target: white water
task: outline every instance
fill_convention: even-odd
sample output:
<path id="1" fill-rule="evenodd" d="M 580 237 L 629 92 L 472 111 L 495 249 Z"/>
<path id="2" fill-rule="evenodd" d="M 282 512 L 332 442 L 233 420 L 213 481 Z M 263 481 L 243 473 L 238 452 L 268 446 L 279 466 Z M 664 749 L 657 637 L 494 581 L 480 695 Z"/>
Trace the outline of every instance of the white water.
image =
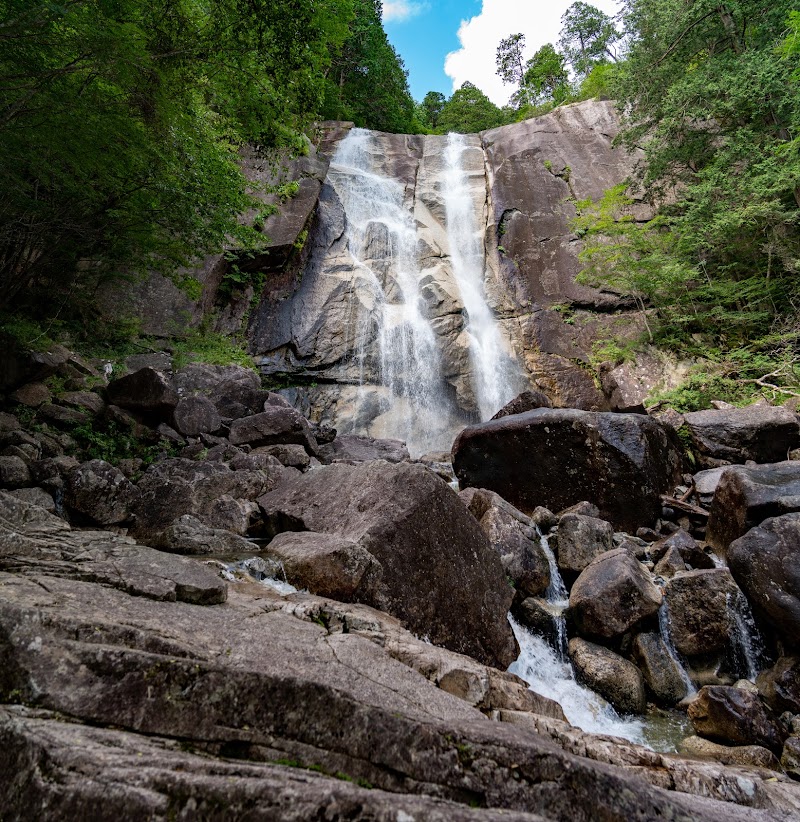
<path id="1" fill-rule="evenodd" d="M 693 697 L 697 694 L 697 690 L 686 669 L 675 647 L 671 636 L 669 611 L 666 600 L 662 600 L 658 613 L 658 619 L 660 635 L 668 653 L 679 670 L 682 679 L 687 689 L 686 697 Z"/>
<path id="2" fill-rule="evenodd" d="M 756 625 L 751 608 L 744 594 L 739 594 L 732 599 L 728 594 L 727 603 L 729 611 L 733 618 L 734 626 L 731 637 L 734 652 L 744 664 L 746 678 L 753 682 L 761 669 L 760 661 L 763 655 L 764 642 Z"/>
<path id="3" fill-rule="evenodd" d="M 509 671 L 516 674 L 526 681 L 533 691 L 559 702 L 569 722 L 587 732 L 618 736 L 639 744 L 646 744 L 643 721 L 634 719 L 622 718 L 601 696 L 576 681 L 571 664 L 559 658 L 559 654 L 541 637 L 533 634 L 509 616 L 509 620 L 520 647 L 520 657 L 509 667 Z"/>
<path id="4" fill-rule="evenodd" d="M 467 317 L 466 330 L 469 337 L 469 349 L 473 378 L 473 385 L 481 420 L 487 420 L 520 392 L 514 389 L 519 380 L 519 372 L 506 352 L 506 347 L 496 320 L 486 300 L 484 288 L 485 258 L 481 225 L 470 192 L 463 161 L 465 152 L 476 148 L 468 146 L 463 135 L 452 133 L 447 138 L 442 194 L 445 203 L 447 232 L 453 274 L 459 289 Z"/>

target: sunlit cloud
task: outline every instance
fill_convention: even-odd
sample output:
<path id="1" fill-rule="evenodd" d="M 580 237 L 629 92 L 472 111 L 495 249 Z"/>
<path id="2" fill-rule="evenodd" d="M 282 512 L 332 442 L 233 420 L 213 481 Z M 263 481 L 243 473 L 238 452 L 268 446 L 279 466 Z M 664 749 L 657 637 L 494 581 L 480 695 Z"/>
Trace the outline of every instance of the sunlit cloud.
<path id="1" fill-rule="evenodd" d="M 503 83 L 496 73 L 496 49 L 501 39 L 518 32 L 523 33 L 526 39 L 524 56 L 527 60 L 545 43 L 557 44 L 561 27 L 561 17 L 573 0 L 554 0 L 550 2 L 534 2 L 522 3 L 517 0 L 483 0 L 481 13 L 462 22 L 457 33 L 462 47 L 446 56 L 444 71 L 453 80 L 453 90 L 459 88 L 463 82 L 468 81 L 479 87 L 496 105 L 505 105 L 515 89 L 511 86 Z M 616 0 L 593 0 L 592 4 L 613 17 L 620 9 Z"/>
<path id="2" fill-rule="evenodd" d="M 389 0 L 383 3 L 383 18 L 385 22 L 402 22 L 425 12 L 429 7 L 428 2 L 415 2 L 412 0 Z"/>

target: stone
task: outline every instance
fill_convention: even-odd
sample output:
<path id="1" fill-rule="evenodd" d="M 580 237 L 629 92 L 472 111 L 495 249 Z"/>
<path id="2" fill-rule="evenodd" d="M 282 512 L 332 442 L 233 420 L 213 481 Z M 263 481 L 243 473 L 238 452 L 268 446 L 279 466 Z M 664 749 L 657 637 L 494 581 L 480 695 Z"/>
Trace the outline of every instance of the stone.
<path id="1" fill-rule="evenodd" d="M 671 550 L 677 551 L 682 561 L 696 569 L 712 569 L 716 567 L 713 558 L 708 555 L 691 535 L 684 528 L 680 528 L 671 535 L 652 546 L 650 553 L 653 560 L 658 561 Z"/>
<path id="2" fill-rule="evenodd" d="M 766 748 L 758 745 L 731 746 L 718 744 L 698 736 L 690 736 L 682 741 L 678 747 L 680 753 L 687 756 L 706 758 L 729 765 L 766 768 L 777 771 L 781 770 L 781 764 L 773 753 Z"/>
<path id="3" fill-rule="evenodd" d="M 312 432 L 319 445 L 325 445 L 334 441 L 337 436 L 337 429 L 330 425 L 323 423 L 311 423 Z M 447 458 L 449 462 L 449 453 Z"/>
<path id="4" fill-rule="evenodd" d="M 579 679 L 599 693 L 621 714 L 643 714 L 646 708 L 645 686 L 642 674 L 634 664 L 608 649 L 579 638 L 572 638 L 568 645 L 569 655 L 575 667 Z"/>
<path id="5" fill-rule="evenodd" d="M 562 510 L 557 515 L 559 521 L 562 516 L 574 514 L 596 518 L 600 518 L 600 512 L 598 507 L 592 503 L 586 500 L 583 500 Z"/>
<path id="6" fill-rule="evenodd" d="M 375 557 L 357 543 L 342 537 L 331 534 L 308 532 L 284 532 L 276 536 L 265 549 L 270 557 L 282 563 L 288 582 L 312 593 L 344 602 L 362 601 L 374 598 L 380 585 L 383 569 Z"/>
<path id="7" fill-rule="evenodd" d="M 558 517 L 550 510 L 542 506 L 537 506 L 533 511 L 531 515 L 531 520 L 535 523 L 538 528 L 544 532 L 548 532 L 559 523 Z"/>
<path id="8" fill-rule="evenodd" d="M 152 546 L 171 553 L 186 555 L 225 555 L 249 552 L 253 550 L 253 543 L 241 536 L 226 529 L 209 527 L 193 516 L 186 514 L 174 520 L 154 542 Z"/>
<path id="9" fill-rule="evenodd" d="M 9 494 L 28 504 L 42 508 L 50 513 L 56 513 L 56 506 L 52 495 L 42 488 L 36 487 L 20 488 L 9 491 Z"/>
<path id="10" fill-rule="evenodd" d="M 21 457 L 12 455 L 13 456 L 0 456 L 0 488 L 17 488 L 30 485 L 32 480 L 31 476 L 31 472 L 27 464 Z"/>
<path id="11" fill-rule="evenodd" d="M 0 360 L 0 391 L 7 392 L 31 382 L 40 382 L 57 373 L 71 358 L 71 352 L 63 346 L 56 344 L 50 347 L 48 351 L 34 351 L 23 348 L 17 340 L 4 332 L 0 336 L 3 347 L 3 356 Z"/>
<path id="12" fill-rule="evenodd" d="M 402 441 L 391 439 L 378 439 L 364 436 L 348 435 L 339 435 L 330 443 L 320 447 L 319 458 L 325 464 L 337 463 L 342 462 L 352 464 L 378 459 L 393 463 L 399 463 L 410 459 L 408 450 Z"/>
<path id="13" fill-rule="evenodd" d="M 52 393 L 48 387 L 43 382 L 27 383 L 9 394 L 9 399 L 14 403 L 34 408 L 50 402 L 52 398 Z"/>
<path id="14" fill-rule="evenodd" d="M 679 665 L 670 653 L 660 634 L 653 632 L 639 633 L 635 638 L 632 647 L 632 655 L 644 678 L 645 685 L 657 702 L 669 706 L 674 706 L 687 696 L 688 687 Z"/>
<path id="15" fill-rule="evenodd" d="M 512 400 L 497 412 L 491 419 L 497 419 L 514 414 L 522 413 L 543 407 L 548 408 L 552 407 L 552 404 L 547 396 L 542 392 L 535 390 L 530 390 L 522 393 Z"/>
<path id="16" fill-rule="evenodd" d="M 175 429 L 163 422 L 157 426 L 156 431 L 159 437 L 176 445 L 184 445 L 186 441 Z"/>
<path id="17" fill-rule="evenodd" d="M 524 512 L 530 512 L 539 504 L 558 511 L 581 500 L 587 500 L 596 505 L 602 518 L 611 522 L 619 529 L 633 531 L 640 525 L 654 521 L 661 513 L 660 494 L 670 491 L 680 477 L 681 455 L 672 435 L 655 420 L 641 415 L 586 412 L 573 409 L 539 409 L 468 427 L 459 434 L 453 446 L 453 466 L 462 488 L 472 486 L 492 489 Z"/>
<path id="18" fill-rule="evenodd" d="M 139 496 L 139 491 L 120 470 L 105 461 L 97 459 L 85 462 L 66 475 L 65 496 L 65 505 L 75 514 L 81 515 L 91 522 L 102 525 L 112 525 L 122 523 L 130 518 Z"/>
<path id="19" fill-rule="evenodd" d="M 185 436 L 197 436 L 203 433 L 212 433 L 219 430 L 222 424 L 219 412 L 213 403 L 207 398 L 200 396 L 189 396 L 179 400 L 173 412 L 173 420 L 175 428 L 179 433 Z"/>
<path id="20" fill-rule="evenodd" d="M 780 756 L 787 733 L 783 727 L 756 694 L 729 686 L 704 686 L 688 707 L 687 712 L 695 731 L 701 736 L 724 744 L 743 745 L 759 745 L 772 751 L 776 756 Z"/>
<path id="21" fill-rule="evenodd" d="M 796 736 L 792 736 L 786 740 L 780 759 L 780 764 L 785 772 L 796 779 L 800 778 L 800 737 Z"/>
<path id="22" fill-rule="evenodd" d="M 723 472 L 716 489 L 710 511 L 706 539 L 711 546 L 724 555 L 730 543 L 767 519 L 800 510 L 800 462 L 785 461 L 777 463 L 749 467 L 733 466 Z"/>
<path id="23" fill-rule="evenodd" d="M 516 600 L 512 606 L 512 612 L 515 618 L 523 625 L 530 629 L 534 634 L 544 637 L 552 647 L 561 647 L 563 640 L 560 634 L 558 621 L 561 617 L 561 612 L 545 599 L 538 597 L 528 597 L 520 602 Z"/>
<path id="24" fill-rule="evenodd" d="M 169 379 L 162 373 L 150 367 L 144 367 L 133 373 L 111 381 L 106 388 L 106 397 L 109 403 L 122 408 L 144 412 L 151 412 L 167 420 L 178 403 L 178 394 Z"/>
<path id="25" fill-rule="evenodd" d="M 15 415 L 4 411 L 0 411 L 0 434 L 6 434 L 9 432 L 19 430 L 21 427 L 19 421 Z"/>
<path id="26" fill-rule="evenodd" d="M 69 407 L 88 411 L 95 415 L 102 414 L 105 409 L 105 403 L 100 395 L 93 391 L 87 391 L 75 391 L 65 392 L 58 395 L 58 402 Z"/>
<path id="27" fill-rule="evenodd" d="M 248 379 L 243 378 L 227 380 L 216 385 L 209 393 L 208 397 L 223 418 L 238 419 L 262 412 L 269 400 L 270 392 L 260 387 L 260 383 Z"/>
<path id="28" fill-rule="evenodd" d="M 552 544 L 560 570 L 569 574 L 577 575 L 597 556 L 613 549 L 613 528 L 611 524 L 598 518 L 576 514 L 561 515 L 557 532 Z"/>
<path id="29" fill-rule="evenodd" d="M 751 459 L 758 463 L 771 463 L 786 459 L 787 452 L 800 445 L 800 425 L 796 414 L 787 408 L 764 405 L 752 405 L 744 408 L 731 407 L 723 410 L 708 410 L 686 413 L 684 417 L 686 427 L 690 434 L 693 446 L 700 455 L 739 464 Z"/>
<path id="30" fill-rule="evenodd" d="M 669 613 L 670 633 L 677 652 L 687 656 L 712 655 L 727 649 L 734 624 L 730 605 L 741 595 L 728 569 L 719 568 L 710 570 L 696 570 L 677 574 L 665 585 L 664 596 Z"/>
<path id="31" fill-rule="evenodd" d="M 91 419 L 91 414 L 72 408 L 53 403 L 45 403 L 38 408 L 37 413 L 37 417 L 58 427 L 65 427 L 69 428 L 89 423 Z"/>
<path id="32" fill-rule="evenodd" d="M 762 697 L 777 715 L 786 711 L 790 711 L 794 714 L 800 714 L 800 656 L 781 656 L 773 667 L 760 672 L 756 680 L 756 684 Z"/>
<path id="33" fill-rule="evenodd" d="M 609 639 L 620 636 L 656 614 L 662 602 L 662 593 L 652 582 L 640 563 L 624 549 L 614 549 L 594 559 L 579 575 L 570 592 L 570 611 L 581 635 Z"/>
<path id="34" fill-rule="evenodd" d="M 311 462 L 311 458 L 303 446 L 291 444 L 265 446 L 255 449 L 251 454 L 259 454 L 269 455 L 275 458 L 284 466 L 289 467 L 296 468 L 302 472 L 309 469 Z"/>
<path id="35" fill-rule="evenodd" d="M 687 570 L 688 566 L 676 547 L 671 545 L 655 565 L 653 572 L 655 576 L 664 579 L 670 579 L 677 574 Z"/>
<path id="36" fill-rule="evenodd" d="M 372 461 L 353 466 L 339 463 L 300 475 L 259 499 L 267 532 L 310 531 L 332 534 L 359 544 L 380 563 L 384 571 L 377 593 L 363 601 L 402 619 L 410 630 L 429 637 L 432 642 L 505 669 L 516 656 L 516 644 L 505 616 L 513 598 L 499 558 L 481 528 L 450 488 L 440 479 L 419 464 Z"/>
<path id="37" fill-rule="evenodd" d="M 312 434 L 307 420 L 296 410 L 280 406 L 268 406 L 262 413 L 234 420 L 231 425 L 229 438 L 231 443 L 235 445 L 247 444 L 253 447 L 281 444 L 298 444 L 304 446 L 310 455 L 317 455 L 319 448 Z"/>
<path id="38" fill-rule="evenodd" d="M 731 573 L 750 601 L 780 632 L 786 641 L 794 647 L 800 645 L 800 531 L 800 512 L 767 519 L 730 544 L 727 553 Z"/>

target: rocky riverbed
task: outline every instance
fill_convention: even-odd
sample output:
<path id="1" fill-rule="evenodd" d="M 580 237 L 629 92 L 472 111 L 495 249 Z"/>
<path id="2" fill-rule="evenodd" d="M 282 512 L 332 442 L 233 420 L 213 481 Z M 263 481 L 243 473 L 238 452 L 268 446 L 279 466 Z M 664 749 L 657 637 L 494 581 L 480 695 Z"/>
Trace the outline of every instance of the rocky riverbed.
<path id="1" fill-rule="evenodd" d="M 349 436 L 310 423 L 279 394 L 262 389 L 257 374 L 237 366 L 151 367 L 133 359 L 127 374 L 106 383 L 93 364 L 61 350 L 5 357 L 5 409 L 0 415 L 0 602 L 2 772 L 10 777 L 0 803 L 3 818 L 526 819 L 793 819 L 800 813 L 800 605 L 793 562 L 800 548 L 800 498 L 793 493 L 800 462 L 771 460 L 800 446 L 798 417 L 786 408 L 721 409 L 664 423 L 654 417 L 541 407 L 534 395 L 523 396 L 494 421 L 466 428 L 452 451 L 412 460 L 402 443 Z M 681 742 L 682 755 L 663 753 L 619 737 L 589 733 L 568 721 L 571 706 L 528 687 L 509 613 L 525 636 L 539 637 L 580 686 L 626 722 L 657 710 L 686 712 L 695 732 Z M 86 425 L 146 442 L 148 461 L 87 459 L 75 432 Z M 214 558 L 220 554 L 254 558 L 235 569 Z M 705 470 L 687 473 L 687 441 Z"/>

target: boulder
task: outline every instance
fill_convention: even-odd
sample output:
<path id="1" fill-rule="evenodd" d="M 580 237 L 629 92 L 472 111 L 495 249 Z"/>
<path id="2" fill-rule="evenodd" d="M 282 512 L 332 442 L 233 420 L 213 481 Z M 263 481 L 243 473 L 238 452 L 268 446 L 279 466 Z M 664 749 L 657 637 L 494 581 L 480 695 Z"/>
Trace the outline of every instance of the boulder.
<path id="1" fill-rule="evenodd" d="M 30 485 L 32 480 L 31 476 L 31 472 L 26 461 L 17 455 L 0 456 L 0 488 L 17 488 Z"/>
<path id="2" fill-rule="evenodd" d="M 724 471 L 717 485 L 710 511 L 706 536 L 708 543 L 723 555 L 730 543 L 767 519 L 800 510 L 800 462 L 785 461 L 780 463 L 751 466 L 733 466 Z"/>
<path id="3" fill-rule="evenodd" d="M 263 411 L 271 395 L 269 391 L 261 388 L 259 383 L 247 379 L 235 380 L 222 381 L 210 391 L 208 397 L 213 403 L 223 418 L 237 419 L 257 414 Z"/>
<path id="4" fill-rule="evenodd" d="M 676 547 L 672 546 L 663 555 L 656 564 L 653 570 L 654 576 L 663 579 L 670 579 L 676 575 L 688 569 L 688 567 L 680 553 Z"/>
<path id="5" fill-rule="evenodd" d="M 112 525 L 121 523 L 129 519 L 140 495 L 139 491 L 119 469 L 102 460 L 96 459 L 81 464 L 68 474 L 66 478 L 64 502 L 70 511 L 100 525 Z"/>
<path id="6" fill-rule="evenodd" d="M 522 393 L 508 403 L 490 419 L 496 420 L 506 416 L 522 413 L 540 408 L 551 408 L 552 404 L 549 399 L 543 392 L 536 390 L 530 390 Z"/>
<path id="7" fill-rule="evenodd" d="M 529 628 L 533 633 L 546 638 L 549 644 L 564 651 L 563 645 L 566 641 L 558 621 L 562 619 L 561 610 L 556 608 L 548 601 L 540 597 L 528 597 L 521 601 L 515 602 L 512 607 L 512 612 L 515 618 L 523 625 Z"/>
<path id="8" fill-rule="evenodd" d="M 728 765 L 766 768 L 777 771 L 781 770 L 781 764 L 773 753 L 766 748 L 758 745 L 751 745 L 731 746 L 718 744 L 698 736 L 689 736 L 678 745 L 678 752 L 684 755 L 710 759 Z"/>
<path id="9" fill-rule="evenodd" d="M 283 466 L 295 468 L 301 471 L 307 470 L 311 463 L 311 458 L 303 446 L 294 444 L 265 446 L 255 449 L 250 454 L 259 454 L 270 455 L 279 461 Z"/>
<path id="10" fill-rule="evenodd" d="M 52 398 L 52 393 L 48 387 L 43 382 L 34 382 L 25 384 L 14 391 L 9 395 L 9 399 L 14 403 L 34 408 L 50 402 Z"/>
<path id="11" fill-rule="evenodd" d="M 478 524 L 447 484 L 419 464 L 374 461 L 357 465 L 335 464 L 298 476 L 259 499 L 267 532 L 275 534 L 285 531 L 313 531 L 337 535 L 358 544 L 382 564 L 383 576 L 375 594 L 365 597 L 365 602 L 403 619 L 412 631 L 430 638 L 433 642 L 505 669 L 516 656 L 516 646 L 506 615 L 514 594 L 506 580 L 501 561 Z"/>
<path id="12" fill-rule="evenodd" d="M 80 410 L 55 403 L 45 403 L 38 408 L 37 417 L 43 421 L 50 423 L 58 427 L 65 427 L 69 428 L 88 423 L 91 419 L 91 414 L 85 412 Z"/>
<path id="13" fill-rule="evenodd" d="M 741 464 L 749 460 L 759 463 L 771 463 L 785 459 L 788 452 L 800 445 L 800 425 L 796 414 L 788 408 L 765 405 L 752 405 L 745 408 L 727 408 L 723 410 L 705 410 L 684 414 L 685 425 L 690 434 L 693 446 L 700 456 Z"/>
<path id="14" fill-rule="evenodd" d="M 677 651 L 687 656 L 710 655 L 723 651 L 728 647 L 734 624 L 730 607 L 740 592 L 727 568 L 696 570 L 677 574 L 665 585 L 664 594 L 669 613 L 671 637 Z"/>
<path id="15" fill-rule="evenodd" d="M 662 601 L 662 592 L 652 582 L 642 565 L 624 549 L 618 548 L 601 555 L 592 561 L 579 575 L 570 592 L 570 611 L 581 634 L 587 636 L 608 639 L 620 636 L 657 613 Z"/>
<path id="16" fill-rule="evenodd" d="M 716 567 L 713 559 L 706 553 L 692 536 L 684 528 L 680 528 L 672 534 L 654 545 L 650 551 L 651 558 L 658 563 L 669 551 L 676 551 L 683 562 L 689 565 L 694 569 L 712 569 Z"/>
<path id="17" fill-rule="evenodd" d="M 58 402 L 69 407 L 88 411 L 95 415 L 102 414 L 105 409 L 105 403 L 100 395 L 93 391 L 82 390 L 84 391 L 75 391 L 65 392 L 58 395 Z"/>
<path id="18" fill-rule="evenodd" d="M 207 398 L 200 396 L 189 396 L 179 400 L 173 412 L 173 419 L 174 425 L 178 432 L 185 436 L 197 436 L 203 433 L 212 433 L 218 430 L 222 424 L 219 412 L 213 403 Z"/>
<path id="19" fill-rule="evenodd" d="M 307 420 L 297 411 L 292 408 L 269 405 L 260 413 L 234 420 L 231 425 L 229 438 L 231 443 L 235 445 L 247 444 L 254 447 L 279 444 L 298 444 L 304 446 L 310 455 L 317 455 L 319 448 L 313 436 Z"/>
<path id="20" fill-rule="evenodd" d="M 608 649 L 579 638 L 572 638 L 568 644 L 569 655 L 575 667 L 579 679 L 599 693 L 619 712 L 625 714 L 643 714 L 646 708 L 645 687 L 642 674 L 634 664 Z"/>
<path id="21" fill-rule="evenodd" d="M 228 529 L 209 527 L 193 516 L 186 514 L 174 520 L 152 545 L 152 546 L 171 553 L 187 555 L 224 555 L 251 552 L 254 548 L 253 543 Z"/>
<path id="22" fill-rule="evenodd" d="M 768 519 L 731 543 L 728 548 L 728 561 L 732 574 L 753 605 L 776 627 L 787 642 L 794 646 L 800 645 L 800 512 Z"/>
<path id="23" fill-rule="evenodd" d="M 796 714 L 800 714 L 800 656 L 781 656 L 773 667 L 760 672 L 756 680 L 756 684 L 762 697 L 775 713 L 779 715 L 786 711 Z"/>
<path id="24" fill-rule="evenodd" d="M 800 779 L 800 737 L 793 736 L 786 740 L 781 756 L 780 764 L 785 772 L 796 779 Z"/>
<path id="25" fill-rule="evenodd" d="M 610 523 L 595 517 L 578 514 L 567 514 L 560 517 L 557 534 L 552 542 L 560 571 L 577 576 L 597 556 L 613 549 L 613 527 Z"/>
<path id="26" fill-rule="evenodd" d="M 411 458 L 404 442 L 393 439 L 378 439 L 366 436 L 346 435 L 339 435 L 331 442 L 320 447 L 319 459 L 325 464 L 342 462 L 353 464 L 373 460 L 383 460 L 393 463 L 399 463 Z"/>
<path id="27" fill-rule="evenodd" d="M 639 633 L 634 640 L 632 648 L 632 655 L 642 673 L 647 689 L 659 703 L 669 706 L 674 706 L 688 694 L 688 687 L 679 665 L 670 653 L 661 635 L 654 632 Z"/>
<path id="28" fill-rule="evenodd" d="M 151 412 L 167 419 L 178 403 L 178 394 L 169 379 L 162 373 L 150 367 L 144 367 L 133 373 L 111 381 L 106 388 L 106 396 L 109 403 L 124 408 L 144 412 Z"/>
<path id="29" fill-rule="evenodd" d="M 695 730 L 700 736 L 726 744 L 763 746 L 780 757 L 787 734 L 782 725 L 761 701 L 758 695 L 742 689 L 726 686 L 705 686 L 690 704 L 687 712 Z"/>
<path id="30" fill-rule="evenodd" d="M 234 364 L 226 365 L 213 365 L 205 363 L 189 363 L 175 372 L 173 379 L 173 383 L 180 396 L 205 395 L 215 400 L 215 392 L 223 390 L 222 386 L 228 386 L 235 383 L 254 389 L 260 389 L 260 376 L 253 369 Z"/>
<path id="31" fill-rule="evenodd" d="M 9 494 L 28 504 L 42 508 L 50 513 L 56 513 L 56 506 L 52 495 L 40 487 L 31 487 L 29 488 L 20 488 L 9 491 Z"/>
<path id="32" fill-rule="evenodd" d="M 266 553 L 272 558 L 282 563 L 288 582 L 299 588 L 308 590 L 312 593 L 344 602 L 365 601 L 374 597 L 381 583 L 382 567 L 375 557 L 357 543 L 345 538 L 332 534 L 308 532 L 284 532 L 276 536 L 266 548 Z"/>
<path id="33" fill-rule="evenodd" d="M 473 486 L 492 489 L 524 512 L 530 512 L 538 505 L 559 510 L 585 499 L 598 506 L 600 517 L 613 523 L 619 529 L 633 532 L 641 524 L 651 524 L 661 513 L 660 494 L 670 491 L 680 478 L 681 455 L 673 435 L 653 419 L 643 415 L 590 412 L 568 409 L 539 409 L 468 427 L 459 434 L 453 446 L 453 466 L 462 488 Z"/>

